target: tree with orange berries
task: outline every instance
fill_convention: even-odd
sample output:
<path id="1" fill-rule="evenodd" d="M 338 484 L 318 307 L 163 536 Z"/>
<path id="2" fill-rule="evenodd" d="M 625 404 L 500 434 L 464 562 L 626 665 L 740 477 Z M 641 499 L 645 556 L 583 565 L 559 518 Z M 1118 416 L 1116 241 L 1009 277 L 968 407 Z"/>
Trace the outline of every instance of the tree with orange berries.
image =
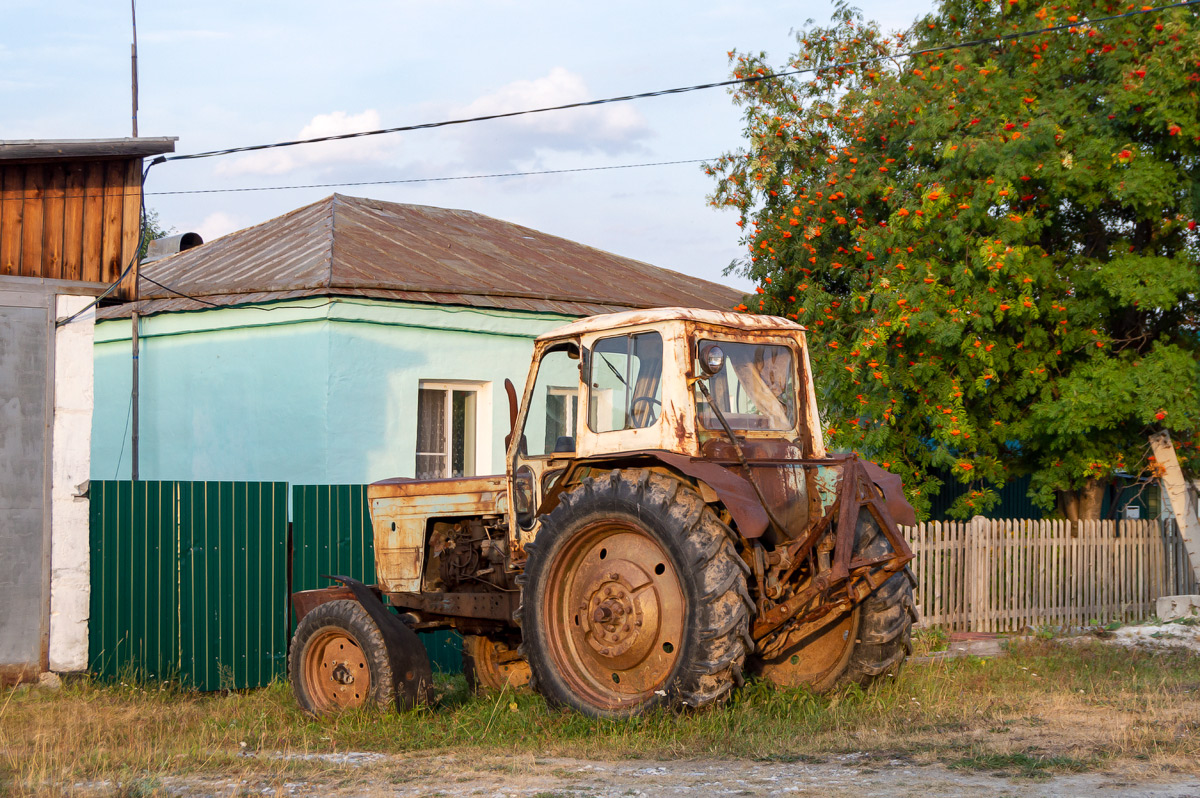
<path id="1" fill-rule="evenodd" d="M 731 266 L 759 282 L 755 311 L 788 316 L 807 325 L 831 445 L 863 452 L 903 476 L 914 504 L 925 510 L 944 473 L 972 486 L 951 511 L 962 517 L 984 512 L 996 503 L 998 488 L 1019 475 L 1032 474 L 1031 497 L 1071 518 L 1098 518 L 1103 487 L 1116 476 L 1144 470 L 1149 432 L 1169 428 L 1186 470 L 1200 468 L 1200 12 L 1194 6 L 1090 22 L 1143 8 L 1101 1 L 943 0 L 934 13 L 891 37 L 849 7 L 839 6 L 829 26 L 807 24 L 789 68 L 817 71 L 776 78 L 765 54 L 731 53 L 735 76 L 752 79 L 733 92 L 745 113 L 745 147 L 706 165 L 718 183 L 710 201 L 739 211 L 746 256 Z M 1059 30 L 1002 40 L 1003 35 L 1052 27 Z M 909 58 L 901 53 L 941 47 Z"/>

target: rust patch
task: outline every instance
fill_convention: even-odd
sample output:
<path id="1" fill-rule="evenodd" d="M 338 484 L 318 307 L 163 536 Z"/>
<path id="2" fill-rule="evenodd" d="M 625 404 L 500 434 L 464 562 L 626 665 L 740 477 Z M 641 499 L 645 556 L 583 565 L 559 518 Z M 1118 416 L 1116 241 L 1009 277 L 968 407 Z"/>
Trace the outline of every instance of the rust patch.
<path id="1" fill-rule="evenodd" d="M 37 665 L 29 664 L 25 665 L 4 665 L 0 666 L 0 685 L 6 686 L 30 682 L 36 682 L 40 674 L 41 670 Z"/>
<path id="2" fill-rule="evenodd" d="M 296 592 L 292 594 L 292 604 L 297 623 L 318 606 L 331 601 L 342 600 L 356 600 L 352 591 L 345 587 L 339 586 L 335 586 L 327 588 Z"/>

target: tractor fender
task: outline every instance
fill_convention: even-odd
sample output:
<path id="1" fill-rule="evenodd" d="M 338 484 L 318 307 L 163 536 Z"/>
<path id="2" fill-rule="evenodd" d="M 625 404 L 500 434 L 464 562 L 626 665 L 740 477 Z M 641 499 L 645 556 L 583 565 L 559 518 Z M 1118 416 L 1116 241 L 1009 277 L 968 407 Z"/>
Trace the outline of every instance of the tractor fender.
<path id="1" fill-rule="evenodd" d="M 905 497 L 901 477 L 886 470 L 872 461 L 862 460 L 860 462 L 867 477 L 881 490 L 889 514 L 897 526 L 915 526 L 917 522 L 915 510 Z"/>
<path id="2" fill-rule="evenodd" d="M 760 538 L 769 526 L 769 519 L 753 487 L 748 480 L 725 467 L 705 460 L 695 460 L 688 456 L 665 452 L 656 452 L 656 457 L 680 472 L 704 482 L 714 491 L 733 517 L 740 535 L 748 539 Z"/>
<path id="3" fill-rule="evenodd" d="M 721 465 L 679 454 L 658 450 L 643 450 L 626 453 L 619 458 L 602 457 L 577 459 L 559 481 L 555 490 L 548 495 L 539 513 L 549 512 L 557 502 L 557 497 L 570 482 L 571 472 L 580 467 L 610 466 L 614 468 L 633 467 L 646 467 L 646 461 L 658 461 L 678 472 L 703 482 L 709 486 L 729 511 L 741 536 L 749 539 L 760 538 L 769 526 L 768 516 L 749 481 Z"/>
<path id="4" fill-rule="evenodd" d="M 407 708 L 420 704 L 432 704 L 434 695 L 431 666 L 427 651 L 419 636 L 396 615 L 388 611 L 378 594 L 360 581 L 344 576 L 326 576 L 330 579 L 342 584 L 365 609 L 382 633 L 392 665 L 396 693 L 402 705 Z"/>

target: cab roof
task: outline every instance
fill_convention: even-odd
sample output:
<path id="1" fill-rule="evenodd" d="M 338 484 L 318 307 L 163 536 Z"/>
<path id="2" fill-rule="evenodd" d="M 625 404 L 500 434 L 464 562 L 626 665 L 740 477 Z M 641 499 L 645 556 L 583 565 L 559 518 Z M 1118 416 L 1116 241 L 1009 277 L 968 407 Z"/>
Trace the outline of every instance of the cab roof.
<path id="1" fill-rule="evenodd" d="M 626 311 L 590 316 L 555 329 L 537 337 L 540 341 L 640 325 L 672 321 L 688 321 L 755 332 L 780 331 L 805 331 L 803 326 L 787 319 L 776 316 L 676 307 Z"/>

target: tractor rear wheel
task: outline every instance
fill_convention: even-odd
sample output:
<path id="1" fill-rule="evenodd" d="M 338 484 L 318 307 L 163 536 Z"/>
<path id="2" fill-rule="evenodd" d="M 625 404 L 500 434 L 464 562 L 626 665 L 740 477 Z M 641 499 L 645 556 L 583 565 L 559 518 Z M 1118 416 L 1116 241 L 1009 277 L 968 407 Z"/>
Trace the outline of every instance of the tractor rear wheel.
<path id="1" fill-rule="evenodd" d="M 849 612 L 831 619 L 828 625 L 802 639 L 790 641 L 780 653 L 757 662 L 758 674 L 779 686 L 788 687 L 806 686 L 817 692 L 824 692 L 845 684 L 854 683 L 865 686 L 886 674 L 895 675 L 907 654 L 911 652 L 911 628 L 915 618 L 912 584 L 904 571 L 892 576 L 862 603 Z M 867 512 L 860 514 L 856 532 L 854 558 L 871 559 L 889 554 L 891 549 L 876 520 Z"/>
<path id="2" fill-rule="evenodd" d="M 505 642 L 478 635 L 464 635 L 463 640 L 463 670 L 469 689 L 477 693 L 507 689 L 522 690 L 528 687 L 530 675 L 529 664 L 522 659 L 520 653 Z"/>
<path id="3" fill-rule="evenodd" d="M 533 687 L 553 705 L 566 706 L 596 718 L 635 717 L 654 707 L 685 705 L 698 708 L 723 698 L 741 677 L 742 665 L 752 643 L 748 629 L 753 606 L 745 584 L 749 569 L 734 549 L 734 534 L 689 486 L 673 478 L 643 470 L 615 470 L 606 476 L 588 479 L 561 497 L 559 505 L 543 519 L 536 541 L 528 545 L 519 616 L 523 634 L 522 651 L 530 664 Z"/>
<path id="4" fill-rule="evenodd" d="M 303 710 L 314 715 L 325 715 L 365 706 L 393 708 L 396 701 L 392 667 L 384 638 L 376 624 L 358 601 L 338 600 L 321 604 L 305 615 L 299 624 L 291 642 L 289 654 L 289 675 L 295 697 Z"/>

